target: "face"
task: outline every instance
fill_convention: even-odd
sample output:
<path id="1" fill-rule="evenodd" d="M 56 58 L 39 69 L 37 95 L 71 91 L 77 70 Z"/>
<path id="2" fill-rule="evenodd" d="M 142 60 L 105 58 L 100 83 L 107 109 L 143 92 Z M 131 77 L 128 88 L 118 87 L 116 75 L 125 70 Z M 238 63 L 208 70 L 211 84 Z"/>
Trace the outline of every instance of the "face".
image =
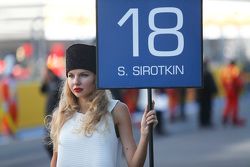
<path id="1" fill-rule="evenodd" d="M 95 89 L 95 75 L 93 72 L 86 70 L 80 69 L 76 69 L 68 72 L 67 82 L 69 87 L 71 91 L 76 97 L 81 98 L 87 98 L 87 96 L 91 94 Z"/>

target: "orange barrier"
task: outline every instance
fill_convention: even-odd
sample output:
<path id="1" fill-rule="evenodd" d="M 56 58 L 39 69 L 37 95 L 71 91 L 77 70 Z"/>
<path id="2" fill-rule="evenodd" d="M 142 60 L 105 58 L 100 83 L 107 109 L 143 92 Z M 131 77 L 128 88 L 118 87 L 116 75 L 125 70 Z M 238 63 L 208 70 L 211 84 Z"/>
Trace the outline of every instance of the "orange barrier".
<path id="1" fill-rule="evenodd" d="M 45 97 L 39 92 L 40 83 L 33 82 L 31 83 L 19 83 L 16 86 L 16 90 L 11 89 L 9 85 L 2 81 L 1 80 L 0 87 L 0 133 L 3 133 L 5 135 L 15 134 L 18 130 L 26 128 L 30 128 L 39 126 L 43 126 L 44 113 L 45 109 Z M 14 95 L 15 100 L 11 99 Z"/>
<path id="2" fill-rule="evenodd" d="M 0 94 L 1 100 L 0 115 L 1 131 L 2 131 L 4 135 L 11 135 L 16 133 L 17 125 L 17 111 L 15 95 L 12 92 L 11 94 L 11 89 L 13 89 L 10 85 L 12 85 L 11 80 L 10 80 L 7 78 L 3 80 L 2 81 L 0 85 Z M 12 90 L 14 91 L 16 90 Z"/>

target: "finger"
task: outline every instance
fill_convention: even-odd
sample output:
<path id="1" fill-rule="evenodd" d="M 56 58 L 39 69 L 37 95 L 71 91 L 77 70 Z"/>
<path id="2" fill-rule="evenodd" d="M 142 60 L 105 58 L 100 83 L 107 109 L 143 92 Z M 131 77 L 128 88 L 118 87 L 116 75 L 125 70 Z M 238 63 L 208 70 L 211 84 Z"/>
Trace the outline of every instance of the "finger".
<path id="1" fill-rule="evenodd" d="M 155 110 L 149 110 L 151 111 L 147 112 L 147 117 L 152 115 L 156 115 L 156 114 Z"/>
<path id="2" fill-rule="evenodd" d="M 155 127 L 158 123 L 158 120 L 149 120 L 151 121 L 147 121 L 147 125 L 153 124 Z"/>
<path id="3" fill-rule="evenodd" d="M 146 117 L 148 112 L 147 111 L 145 108 L 143 115 L 143 117 Z"/>
<path id="4" fill-rule="evenodd" d="M 146 114 L 149 110 L 149 106 L 147 105 L 144 111 L 144 114 L 146 111 Z"/>
<path id="5" fill-rule="evenodd" d="M 158 123 L 158 121 L 157 119 L 154 123 L 153 127 L 155 128 Z"/>
<path id="6" fill-rule="evenodd" d="M 154 120 L 155 119 L 156 121 L 156 118 L 157 120 L 156 115 L 151 115 L 147 117 L 146 120 L 147 121 Z"/>
<path id="7" fill-rule="evenodd" d="M 157 122 L 158 124 L 158 119 L 155 117 L 151 117 L 151 118 L 146 120 L 146 123 L 149 124 L 153 122 L 156 123 Z"/>

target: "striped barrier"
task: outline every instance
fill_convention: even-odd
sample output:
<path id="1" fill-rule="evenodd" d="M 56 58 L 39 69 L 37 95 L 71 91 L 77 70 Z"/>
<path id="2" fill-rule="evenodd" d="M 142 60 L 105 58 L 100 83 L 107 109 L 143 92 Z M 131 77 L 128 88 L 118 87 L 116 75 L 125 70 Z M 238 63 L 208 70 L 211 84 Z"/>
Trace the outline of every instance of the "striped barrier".
<path id="1" fill-rule="evenodd" d="M 17 108 L 15 92 L 16 92 L 15 87 L 15 82 L 10 78 L 6 78 L 2 80 L 0 84 L 0 97 L 1 101 L 0 112 L 0 116 L 1 130 L 4 135 L 12 135 L 16 133 L 17 127 Z"/>

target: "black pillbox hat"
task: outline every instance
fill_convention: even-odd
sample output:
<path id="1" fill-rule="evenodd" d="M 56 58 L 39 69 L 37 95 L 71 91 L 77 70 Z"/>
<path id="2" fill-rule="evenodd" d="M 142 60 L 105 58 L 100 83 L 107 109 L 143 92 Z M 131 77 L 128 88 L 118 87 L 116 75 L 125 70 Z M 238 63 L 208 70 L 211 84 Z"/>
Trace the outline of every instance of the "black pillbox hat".
<path id="1" fill-rule="evenodd" d="M 88 70 L 96 74 L 96 47 L 94 46 L 83 44 L 75 44 L 71 46 L 66 50 L 66 76 L 68 76 L 68 72 L 75 69 L 83 69 Z"/>

